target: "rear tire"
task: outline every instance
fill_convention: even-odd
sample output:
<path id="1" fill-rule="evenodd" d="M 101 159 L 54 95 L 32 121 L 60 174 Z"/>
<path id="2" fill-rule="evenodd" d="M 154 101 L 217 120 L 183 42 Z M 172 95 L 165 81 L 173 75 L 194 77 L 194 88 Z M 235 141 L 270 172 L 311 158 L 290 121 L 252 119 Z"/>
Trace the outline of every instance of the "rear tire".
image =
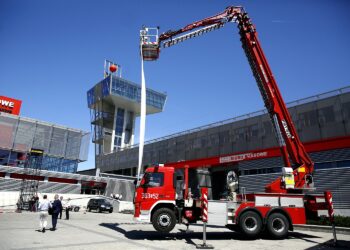
<path id="1" fill-rule="evenodd" d="M 287 237 L 289 228 L 289 222 L 285 215 L 284 215 L 280 213 L 273 213 L 268 217 L 267 224 L 267 230 L 268 232 L 273 238 L 278 239 L 284 238 Z"/>
<path id="2" fill-rule="evenodd" d="M 88 207 L 88 212 L 91 212 L 91 207 Z"/>
<path id="3" fill-rule="evenodd" d="M 251 238 L 256 238 L 260 233 L 262 229 L 262 222 L 261 218 L 256 212 L 252 211 L 247 211 L 242 214 L 239 219 L 239 228 L 241 232 L 242 233 L 248 237 Z"/>
<path id="4" fill-rule="evenodd" d="M 176 224 L 176 217 L 174 211 L 168 208 L 161 208 L 157 210 L 156 210 L 153 215 L 152 218 L 152 224 L 155 229 L 159 232 L 166 233 L 170 232 L 175 226 Z"/>
<path id="5" fill-rule="evenodd" d="M 74 212 L 78 212 L 79 211 L 79 207 L 74 207 Z"/>

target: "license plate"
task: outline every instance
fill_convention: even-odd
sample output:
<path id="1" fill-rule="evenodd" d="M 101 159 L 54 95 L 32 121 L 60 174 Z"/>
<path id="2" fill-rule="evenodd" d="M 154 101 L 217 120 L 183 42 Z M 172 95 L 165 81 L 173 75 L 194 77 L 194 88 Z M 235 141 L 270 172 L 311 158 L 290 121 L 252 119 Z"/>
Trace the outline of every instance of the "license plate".
<path id="1" fill-rule="evenodd" d="M 110 207 L 106 207 L 106 209 L 110 209 Z"/>

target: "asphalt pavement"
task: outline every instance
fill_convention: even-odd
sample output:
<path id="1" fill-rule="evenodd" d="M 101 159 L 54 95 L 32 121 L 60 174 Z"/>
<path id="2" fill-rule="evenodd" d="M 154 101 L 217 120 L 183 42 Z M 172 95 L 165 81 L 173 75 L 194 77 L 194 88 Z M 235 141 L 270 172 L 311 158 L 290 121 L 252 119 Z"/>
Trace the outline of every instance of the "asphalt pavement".
<path id="1" fill-rule="evenodd" d="M 191 233 L 185 233 L 185 226 L 178 224 L 170 234 L 162 234 L 155 231 L 150 223 L 135 223 L 130 214 L 110 213 L 86 213 L 82 212 L 70 212 L 70 220 L 59 220 L 56 231 L 39 232 L 39 214 L 26 212 L 20 213 L 0 213 L 0 249 L 11 249 L 15 250 L 32 249 L 68 249 L 72 250 L 79 249 L 187 249 L 196 249 L 196 244 L 202 244 L 202 225 L 196 225 L 189 227 L 195 232 Z M 244 238 L 240 234 L 221 227 L 207 227 L 207 244 L 212 245 L 216 249 L 291 249 L 295 250 L 300 249 L 350 249 L 350 236 L 345 234 L 337 234 L 340 247 L 332 248 L 332 234 L 324 232 L 315 232 L 299 230 L 291 233 L 287 239 L 281 240 L 274 240 L 263 235 L 260 239 L 251 240 Z M 51 227 L 51 220 L 49 220 L 48 227 Z"/>

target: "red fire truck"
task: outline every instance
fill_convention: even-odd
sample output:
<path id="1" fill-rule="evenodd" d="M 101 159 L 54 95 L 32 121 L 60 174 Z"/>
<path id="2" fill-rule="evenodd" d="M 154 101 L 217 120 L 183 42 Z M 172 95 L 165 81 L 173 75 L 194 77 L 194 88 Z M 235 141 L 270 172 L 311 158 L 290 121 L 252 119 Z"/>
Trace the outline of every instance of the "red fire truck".
<path id="1" fill-rule="evenodd" d="M 233 230 L 237 230 L 250 237 L 257 237 L 262 231 L 266 231 L 275 238 L 282 238 L 286 236 L 289 230 L 293 230 L 293 225 L 305 224 L 307 218 L 317 216 L 317 210 L 328 210 L 331 218 L 333 211 L 331 195 L 328 191 L 323 195 L 312 195 L 307 193 L 314 189 L 312 176 L 314 165 L 299 138 L 290 115 L 284 102 L 260 44 L 255 27 L 244 8 L 232 6 L 218 14 L 190 24 L 180 29 L 158 35 L 158 28 L 144 28 L 140 31 L 141 41 L 141 55 L 143 60 L 150 61 L 158 59 L 161 47 L 166 48 L 189 39 L 220 28 L 231 21 L 237 23 L 242 44 L 265 104 L 275 131 L 285 166 L 282 170 L 282 176 L 265 187 L 265 193 L 238 193 L 238 179 L 233 171 L 229 172 L 227 179 L 227 186 L 229 193 L 225 200 L 215 201 L 209 201 L 208 224 L 223 225 Z M 194 190 L 189 190 L 189 169 L 201 167 L 194 165 L 177 165 L 156 166 L 147 168 L 143 177 L 136 188 L 134 201 L 135 209 L 134 218 L 139 221 L 151 222 L 156 230 L 162 232 L 170 232 L 174 227 L 176 223 L 190 224 L 202 220 L 202 208 L 203 202 L 201 197 L 196 197 Z"/>

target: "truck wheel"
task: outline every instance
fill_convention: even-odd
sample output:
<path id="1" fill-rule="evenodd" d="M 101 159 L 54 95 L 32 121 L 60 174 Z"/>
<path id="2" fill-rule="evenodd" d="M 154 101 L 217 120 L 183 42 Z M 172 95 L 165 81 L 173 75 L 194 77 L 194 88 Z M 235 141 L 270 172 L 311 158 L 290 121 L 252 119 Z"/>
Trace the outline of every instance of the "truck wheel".
<path id="1" fill-rule="evenodd" d="M 254 238 L 258 236 L 260 234 L 262 227 L 262 221 L 259 215 L 255 212 L 251 211 L 247 211 L 242 214 L 239 219 L 239 228 L 242 233 L 250 238 Z"/>
<path id="2" fill-rule="evenodd" d="M 285 215 L 284 215 L 280 213 L 273 213 L 268 217 L 267 224 L 267 229 L 269 233 L 272 237 L 277 239 L 284 238 L 288 235 L 289 226 L 289 222 Z"/>
<path id="3" fill-rule="evenodd" d="M 155 212 L 152 217 L 152 224 L 155 229 L 159 232 L 167 233 L 171 231 L 175 226 L 176 222 L 176 217 L 174 211 L 168 208 L 161 208 L 156 211 Z"/>
<path id="4" fill-rule="evenodd" d="M 79 211 L 79 207 L 74 207 L 74 212 L 78 212 Z"/>

